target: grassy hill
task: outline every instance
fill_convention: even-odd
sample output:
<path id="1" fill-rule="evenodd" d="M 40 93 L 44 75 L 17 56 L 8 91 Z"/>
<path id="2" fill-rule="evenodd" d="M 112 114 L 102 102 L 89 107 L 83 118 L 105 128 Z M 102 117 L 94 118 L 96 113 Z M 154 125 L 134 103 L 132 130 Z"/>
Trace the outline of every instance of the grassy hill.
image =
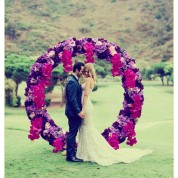
<path id="1" fill-rule="evenodd" d="M 132 1 L 128 0 L 50 0 L 30 0 L 5 0 L 5 26 L 6 30 L 5 41 L 5 49 L 6 53 L 17 53 L 32 56 L 35 58 L 45 52 L 49 47 L 53 47 L 58 42 L 71 37 L 80 38 L 84 36 L 89 37 L 102 37 L 111 42 L 115 42 L 120 46 L 128 51 L 131 56 L 137 59 L 137 63 L 140 68 L 150 64 L 150 62 L 167 61 L 172 61 L 173 41 L 173 36 L 172 32 L 173 24 L 173 4 L 172 0 L 136 0 Z"/>

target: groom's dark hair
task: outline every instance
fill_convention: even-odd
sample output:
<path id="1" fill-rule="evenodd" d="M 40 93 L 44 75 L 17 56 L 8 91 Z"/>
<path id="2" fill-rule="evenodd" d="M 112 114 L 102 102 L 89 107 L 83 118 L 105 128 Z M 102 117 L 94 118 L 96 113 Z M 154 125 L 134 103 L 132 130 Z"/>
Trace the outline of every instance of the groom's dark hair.
<path id="1" fill-rule="evenodd" d="M 82 66 L 84 66 L 84 63 L 80 62 L 76 62 L 73 67 L 73 72 L 74 72 L 78 69 L 80 71 Z"/>

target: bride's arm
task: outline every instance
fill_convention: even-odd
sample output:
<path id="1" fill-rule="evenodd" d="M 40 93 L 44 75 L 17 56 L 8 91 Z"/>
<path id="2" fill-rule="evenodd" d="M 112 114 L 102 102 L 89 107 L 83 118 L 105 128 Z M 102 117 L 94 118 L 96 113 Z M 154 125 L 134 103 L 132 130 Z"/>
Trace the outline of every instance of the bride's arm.
<path id="1" fill-rule="evenodd" d="M 89 94 L 90 89 L 90 85 L 91 81 L 90 78 L 86 78 L 85 83 L 85 87 L 83 100 L 82 105 L 82 110 L 85 110 L 86 104 Z"/>

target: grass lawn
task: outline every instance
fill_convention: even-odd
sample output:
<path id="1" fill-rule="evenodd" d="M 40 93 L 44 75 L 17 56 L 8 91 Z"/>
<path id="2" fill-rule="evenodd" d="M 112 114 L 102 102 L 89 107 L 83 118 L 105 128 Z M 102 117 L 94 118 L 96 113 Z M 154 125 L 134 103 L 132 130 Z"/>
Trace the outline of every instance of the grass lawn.
<path id="1" fill-rule="evenodd" d="M 136 127 L 137 137 L 138 143 L 133 147 L 144 149 L 152 149 L 153 153 L 131 164 L 116 164 L 107 167 L 103 167 L 94 163 L 87 162 L 83 163 L 70 163 L 65 161 L 65 158 L 60 152 L 56 154 L 52 153 L 52 147 L 47 142 L 42 139 L 36 140 L 33 142 L 27 138 L 30 124 L 24 108 L 5 108 L 5 178 L 24 178 L 28 177 L 33 178 L 60 178 L 58 177 L 67 178 L 81 178 L 85 177 L 110 178 L 173 178 L 173 126 L 174 122 L 173 117 L 173 87 L 169 86 L 161 86 L 159 82 L 143 82 L 145 87 L 144 91 L 145 99 L 142 116 L 139 121 Z M 123 90 L 120 83 L 113 82 L 109 83 L 99 83 L 99 89 L 95 92 L 93 92 L 92 98 L 94 105 L 94 115 L 93 113 L 94 122 L 98 130 L 102 132 L 105 128 L 110 126 L 115 120 L 118 113 L 121 108 L 123 99 Z M 67 120 L 64 114 L 64 108 L 49 108 L 48 112 L 58 125 L 62 126 L 66 130 L 68 129 Z M 22 96 L 24 86 L 23 84 L 19 92 Z M 124 142 L 120 147 L 128 147 Z"/>

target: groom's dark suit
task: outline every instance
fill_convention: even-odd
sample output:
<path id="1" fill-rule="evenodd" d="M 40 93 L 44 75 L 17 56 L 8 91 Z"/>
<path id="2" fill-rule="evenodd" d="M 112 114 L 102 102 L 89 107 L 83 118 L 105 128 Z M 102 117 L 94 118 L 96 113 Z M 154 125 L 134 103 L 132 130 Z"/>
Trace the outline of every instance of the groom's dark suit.
<path id="1" fill-rule="evenodd" d="M 75 152 L 76 141 L 76 137 L 79 127 L 81 123 L 81 119 L 78 115 L 78 113 L 80 113 L 82 109 L 81 96 L 82 98 L 82 91 L 81 87 L 78 82 L 77 78 L 73 75 L 70 75 L 68 78 L 66 85 L 66 108 L 65 113 L 68 119 L 69 128 L 69 132 L 67 138 L 67 157 L 75 157 L 76 153 Z"/>

